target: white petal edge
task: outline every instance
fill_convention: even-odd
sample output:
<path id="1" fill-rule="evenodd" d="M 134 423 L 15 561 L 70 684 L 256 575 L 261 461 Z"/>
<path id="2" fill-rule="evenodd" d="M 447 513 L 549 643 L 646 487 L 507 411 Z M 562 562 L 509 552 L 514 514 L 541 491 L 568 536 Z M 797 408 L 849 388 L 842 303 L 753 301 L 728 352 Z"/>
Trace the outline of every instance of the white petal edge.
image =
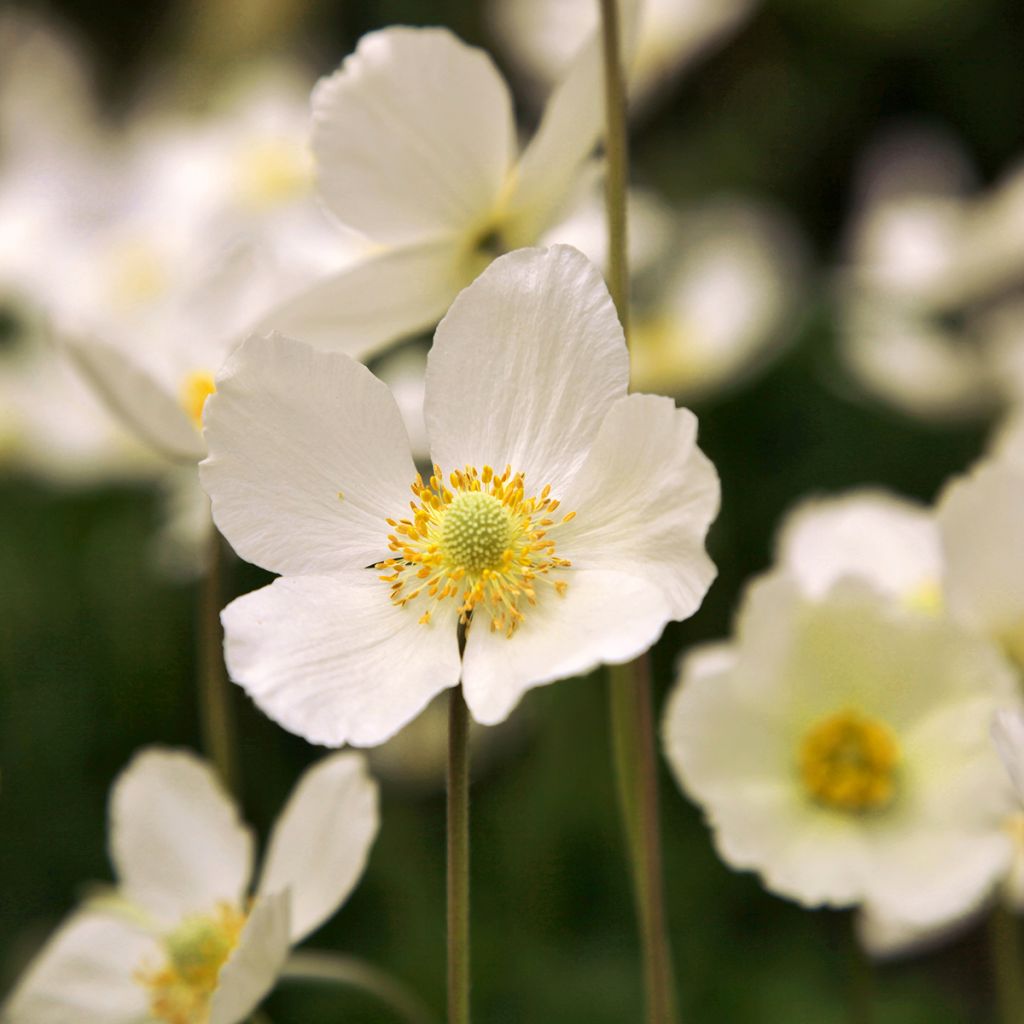
<path id="1" fill-rule="evenodd" d="M 351 570 L 326 577 L 308 576 L 279 579 L 267 587 L 232 602 L 223 612 L 226 658 L 231 678 L 245 689 L 264 713 L 292 732 L 312 743 L 334 747 L 348 743 L 358 746 L 372 746 L 383 742 L 419 713 L 434 696 L 458 681 L 460 670 L 454 601 L 445 601 L 426 626 L 418 622 L 420 611 L 414 607 L 399 608 L 391 602 L 389 588 L 372 570 Z"/>
<path id="2" fill-rule="evenodd" d="M 239 906 L 253 874 L 253 838 L 248 828 L 241 822 L 238 811 L 207 763 L 190 753 L 150 747 L 135 756 L 113 784 L 110 797 L 110 853 L 123 895 L 162 924 L 172 926 L 189 913 L 210 913 L 220 901 Z"/>
<path id="3" fill-rule="evenodd" d="M 574 520 L 550 531 L 560 554 L 581 569 L 611 569 L 642 577 L 665 592 L 673 620 L 686 618 L 696 612 L 717 572 L 704 547 L 704 539 L 720 505 L 720 483 L 714 467 L 696 445 L 697 419 L 689 410 L 676 408 L 670 399 L 651 395 L 631 395 L 618 401 L 608 412 L 582 468 L 564 492 L 560 512 L 576 512 Z"/>
<path id="4" fill-rule="evenodd" d="M 1024 805 L 1024 714 L 1018 709 L 1001 709 L 996 712 L 991 728 L 992 739 L 1008 773 L 1019 801 Z"/>
<path id="5" fill-rule="evenodd" d="M 134 363 L 129 355 L 99 341 L 69 341 L 65 341 L 65 347 L 78 368 L 114 413 L 141 439 L 171 460 L 193 462 L 203 457 L 205 450 L 201 434 L 178 401 L 153 377 Z"/>
<path id="6" fill-rule="evenodd" d="M 395 27 L 367 34 L 337 72 L 319 82 L 313 94 L 313 145 L 320 191 L 328 207 L 345 224 L 384 244 L 400 244 L 467 235 L 476 227 L 486 231 L 488 216 L 496 206 L 512 164 L 514 125 L 509 90 L 487 53 L 464 44 L 448 30 Z"/>
<path id="7" fill-rule="evenodd" d="M 524 620 L 511 638 L 500 632 L 490 632 L 484 619 L 470 630 L 464 654 L 463 669 L 464 696 L 474 718 L 482 724 L 493 725 L 506 719 L 528 689 L 589 671 L 602 663 L 623 663 L 639 655 L 655 642 L 672 614 L 664 595 L 652 584 L 624 573 L 604 570 L 579 570 L 563 576 L 569 585 L 562 598 L 546 587 L 538 596 L 538 606 L 526 608 Z"/>
<path id="8" fill-rule="evenodd" d="M 372 565 L 387 556 L 388 518 L 404 515 L 415 470 L 403 421 L 389 389 L 363 366 L 341 353 L 323 353 L 280 336 L 250 338 L 237 349 L 217 378 L 217 392 L 208 399 L 205 417 L 209 456 L 200 466 L 200 480 L 211 498 L 214 522 L 241 557 L 279 574 L 322 572 Z"/>
<path id="9" fill-rule="evenodd" d="M 147 1018 L 148 1000 L 145 990 L 133 976 L 149 954 L 158 951 L 154 938 L 116 916 L 84 909 L 76 912 L 62 923 L 30 965 L 5 1004 L 0 1009 L 0 1019 L 6 1024 L 78 1024 L 135 1024 Z"/>
<path id="10" fill-rule="evenodd" d="M 545 249 L 523 249 L 501 257 L 459 295 L 437 329 L 427 368 L 425 412 L 432 457 L 444 470 L 489 464 L 500 471 L 507 464 L 526 475 L 527 493 L 550 483 L 556 497 L 583 463 L 608 409 L 628 388 L 628 359 L 623 332 L 602 276 L 583 254 L 567 245 Z"/>
<path id="11" fill-rule="evenodd" d="M 291 941 L 295 945 L 320 926 L 343 904 L 363 873 L 370 850 L 379 830 L 378 787 L 368 773 L 365 758 L 355 751 L 329 755 L 307 770 L 298 782 L 272 831 L 257 893 L 266 894 L 288 890 L 291 897 Z"/>
<path id="12" fill-rule="evenodd" d="M 209 1024 L 237 1024 L 246 1019 L 273 988 L 282 970 L 290 950 L 290 906 L 289 893 L 285 891 L 264 896 L 257 900 L 241 934 L 238 944 L 222 968 L 210 1004 Z"/>

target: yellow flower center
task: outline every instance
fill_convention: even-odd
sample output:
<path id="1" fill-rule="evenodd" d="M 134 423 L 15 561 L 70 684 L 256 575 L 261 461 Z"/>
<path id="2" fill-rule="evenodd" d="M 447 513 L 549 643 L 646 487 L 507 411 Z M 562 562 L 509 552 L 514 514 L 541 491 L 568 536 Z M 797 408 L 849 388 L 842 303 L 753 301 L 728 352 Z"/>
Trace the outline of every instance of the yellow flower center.
<path id="1" fill-rule="evenodd" d="M 802 740 L 799 753 L 800 775 L 807 792 L 818 803 L 831 809 L 852 814 L 884 810 L 895 796 L 896 770 L 901 756 L 895 734 L 886 723 L 849 709 L 827 717 L 808 730 Z"/>
<path id="2" fill-rule="evenodd" d="M 212 915 L 188 917 L 163 940 L 166 957 L 164 965 L 156 970 L 145 966 L 136 971 L 136 979 L 150 992 L 150 1014 L 155 1020 L 172 1024 L 206 1024 L 209 1018 L 210 999 L 217 986 L 222 967 L 237 944 L 246 919 L 244 912 L 228 904 L 220 904 Z"/>
<path id="3" fill-rule="evenodd" d="M 182 384 L 180 395 L 181 405 L 198 430 L 201 430 L 203 412 L 207 399 L 215 392 L 216 388 L 213 375 L 206 371 L 193 371 L 187 375 Z"/>
<path id="4" fill-rule="evenodd" d="M 550 486 L 545 486 L 538 496 L 525 497 L 523 474 L 512 475 L 511 466 L 498 476 L 490 466 L 452 471 L 447 486 L 438 466 L 427 483 L 418 475 L 412 486 L 411 518 L 387 521 L 394 531 L 388 538 L 391 557 L 376 566 L 386 572 L 379 578 L 391 584 L 393 602 L 402 607 L 417 600 L 429 602 L 419 621 L 429 623 L 433 609 L 444 599 L 457 599 L 460 622 L 468 628 L 476 610 L 490 618 L 490 629 L 511 636 L 524 617 L 523 606 L 536 604 L 536 587 L 543 582 L 551 585 L 560 596 L 568 584 L 551 576 L 572 563 L 557 556 L 548 532 L 575 517 L 573 511 L 553 519 L 560 502 L 550 497 Z"/>
<path id="5" fill-rule="evenodd" d="M 238 167 L 239 194 L 244 204 L 256 209 L 264 209 L 299 198 L 311 189 L 313 178 L 312 158 L 302 147 L 283 139 L 271 139 L 254 143 L 243 152 Z"/>
<path id="6" fill-rule="evenodd" d="M 129 310 L 152 302 L 157 299 L 166 291 L 169 281 L 168 269 L 161 255 L 154 246 L 142 239 L 124 241 L 115 246 L 110 257 L 110 294 L 113 302 L 119 310 Z"/>

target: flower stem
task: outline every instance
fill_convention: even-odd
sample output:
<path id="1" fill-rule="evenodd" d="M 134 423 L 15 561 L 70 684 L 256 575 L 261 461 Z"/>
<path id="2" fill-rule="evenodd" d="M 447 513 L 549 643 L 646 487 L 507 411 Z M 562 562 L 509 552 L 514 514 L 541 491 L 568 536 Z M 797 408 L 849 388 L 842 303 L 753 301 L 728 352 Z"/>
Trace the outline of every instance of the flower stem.
<path id="1" fill-rule="evenodd" d="M 1019 926 L 1013 911 L 1003 899 L 999 899 L 991 912 L 989 924 L 989 937 L 998 1012 L 999 1024 L 1024 1024 L 1024 979 L 1022 973 L 1021 947 Z"/>
<path id="2" fill-rule="evenodd" d="M 855 930 L 853 916 L 850 914 L 849 932 L 849 1024 L 874 1024 L 874 972 L 872 963 L 862 947 Z"/>
<path id="3" fill-rule="evenodd" d="M 470 1018 L 469 880 L 469 770 L 468 713 L 461 685 L 451 689 L 449 695 L 449 735 L 447 777 L 447 946 L 448 968 L 448 1024 L 469 1024 Z"/>
<path id="4" fill-rule="evenodd" d="M 435 1019 L 418 998 L 396 979 L 361 959 L 327 952 L 303 950 L 292 953 L 285 965 L 281 975 L 283 979 L 336 983 L 358 989 L 372 995 L 408 1024 L 435 1024 Z"/>
<path id="5" fill-rule="evenodd" d="M 225 669 L 223 654 L 223 635 L 219 617 L 222 604 L 225 546 L 219 534 L 211 525 L 207 569 L 201 585 L 199 636 L 199 701 L 200 723 L 203 746 L 222 781 L 231 793 L 237 792 L 238 774 L 235 752 L 235 735 L 230 688 Z"/>
<path id="6" fill-rule="evenodd" d="M 612 737 L 620 801 L 626 829 L 643 955 L 646 1017 L 647 1024 L 673 1024 L 679 1020 L 666 916 L 657 785 L 657 760 L 649 661 L 644 655 L 628 666 L 611 666 L 609 691 Z M 626 117 L 627 106 L 625 77 L 621 59 L 621 38 L 618 0 L 601 0 L 606 122 L 605 140 L 608 237 L 608 286 L 629 344 L 629 286 L 627 236 L 628 141 Z"/>

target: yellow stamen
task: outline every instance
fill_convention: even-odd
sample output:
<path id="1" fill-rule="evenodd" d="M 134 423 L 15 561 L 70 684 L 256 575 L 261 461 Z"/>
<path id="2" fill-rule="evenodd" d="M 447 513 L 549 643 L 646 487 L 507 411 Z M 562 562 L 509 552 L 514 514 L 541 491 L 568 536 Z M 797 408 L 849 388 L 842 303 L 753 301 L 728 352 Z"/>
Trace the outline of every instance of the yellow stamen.
<path id="1" fill-rule="evenodd" d="M 830 809 L 853 814 L 884 810 L 893 801 L 896 790 L 896 771 L 901 756 L 896 736 L 886 723 L 847 709 L 821 720 L 805 733 L 799 749 L 799 772 L 806 791 L 814 801 Z"/>
<path id="2" fill-rule="evenodd" d="M 437 465 L 426 485 L 419 475 L 412 485 L 411 517 L 400 520 L 387 520 L 389 550 L 396 556 L 377 563 L 375 568 L 385 573 L 380 579 L 391 584 L 391 601 L 402 607 L 422 596 L 431 602 L 418 621 L 429 625 L 434 608 L 443 600 L 457 598 L 460 622 L 468 628 L 476 611 L 489 617 L 491 630 L 511 635 L 523 620 L 522 604 L 536 604 L 536 582 L 551 584 L 558 595 L 564 595 L 568 582 L 549 578 L 553 573 L 570 567 L 571 563 L 555 554 L 555 544 L 547 533 L 573 518 L 572 512 L 558 522 L 549 517 L 559 502 L 550 498 L 550 485 L 544 487 L 538 496 L 525 497 L 523 474 L 513 475 L 510 465 L 499 475 L 491 466 L 456 468 L 445 477 Z"/>
<path id="3" fill-rule="evenodd" d="M 202 417 L 206 401 L 216 390 L 214 379 L 211 373 L 204 371 L 195 371 L 188 374 L 183 383 L 180 394 L 180 402 L 197 429 L 202 429 Z"/>
<path id="4" fill-rule="evenodd" d="M 245 204 L 256 209 L 266 209 L 300 197 L 311 189 L 313 180 L 312 157 L 302 147 L 284 139 L 268 139 L 252 144 L 242 154 L 238 167 L 239 196 Z"/>

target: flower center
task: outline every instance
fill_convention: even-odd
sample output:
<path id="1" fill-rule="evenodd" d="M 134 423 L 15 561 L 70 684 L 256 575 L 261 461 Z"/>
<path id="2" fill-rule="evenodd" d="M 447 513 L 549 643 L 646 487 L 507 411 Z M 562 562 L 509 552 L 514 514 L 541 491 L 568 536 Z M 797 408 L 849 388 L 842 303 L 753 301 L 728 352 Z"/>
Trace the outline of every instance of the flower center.
<path id="1" fill-rule="evenodd" d="M 241 155 L 238 167 L 239 193 L 243 202 L 253 209 L 266 209 L 298 198 L 310 190 L 313 178 L 312 159 L 303 148 L 284 139 L 268 139 L 251 144 Z"/>
<path id="2" fill-rule="evenodd" d="M 211 916 L 189 916 L 163 940 L 167 962 L 156 970 L 144 966 L 137 971 L 136 978 L 150 993 L 150 1013 L 155 1020 L 172 1024 L 206 1024 L 209 1017 L 209 1002 L 218 982 L 221 969 L 238 942 L 246 917 L 242 911 L 226 903 L 219 905 Z"/>
<path id="3" fill-rule="evenodd" d="M 110 297 L 119 310 L 131 310 L 155 301 L 166 291 L 169 283 L 169 274 L 164 258 L 154 245 L 142 239 L 119 242 L 110 253 L 109 274 Z"/>
<path id="4" fill-rule="evenodd" d="M 202 430 L 202 420 L 203 412 L 207 399 L 215 392 L 216 388 L 213 375 L 206 371 L 193 371 L 186 376 L 182 384 L 180 394 L 180 403 L 198 430 Z"/>
<path id="5" fill-rule="evenodd" d="M 524 617 L 523 606 L 536 604 L 536 586 L 547 582 L 561 596 L 569 584 L 551 577 L 555 572 L 568 568 L 571 562 L 557 556 L 549 531 L 575 517 L 573 512 L 552 518 L 560 503 L 550 497 L 550 486 L 545 486 L 538 496 L 525 497 L 523 474 L 512 475 L 510 466 L 500 476 L 489 466 L 452 471 L 447 486 L 438 466 L 427 483 L 418 475 L 412 486 L 411 518 L 387 521 L 394 531 L 388 536 L 389 550 L 395 554 L 375 567 L 386 572 L 379 578 L 391 584 L 393 602 L 401 607 L 418 600 L 428 604 L 419 621 L 427 624 L 436 605 L 446 599 L 457 599 L 460 622 L 469 628 L 475 610 L 490 618 L 490 629 L 511 636 Z"/>
<path id="6" fill-rule="evenodd" d="M 900 757 L 899 745 L 891 728 L 885 723 L 851 710 L 837 713 L 822 720 L 806 732 L 800 745 L 799 760 L 800 775 L 806 790 L 812 799 L 826 807 L 851 814 L 884 810 L 895 797 L 896 770 Z"/>

